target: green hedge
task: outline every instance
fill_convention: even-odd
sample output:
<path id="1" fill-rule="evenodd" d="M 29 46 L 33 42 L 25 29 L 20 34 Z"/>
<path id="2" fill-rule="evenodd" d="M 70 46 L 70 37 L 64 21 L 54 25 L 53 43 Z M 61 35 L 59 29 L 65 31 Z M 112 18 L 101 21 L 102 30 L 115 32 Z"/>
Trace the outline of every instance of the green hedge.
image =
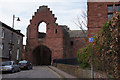
<path id="1" fill-rule="evenodd" d="M 78 50 L 77 54 L 78 58 L 78 61 L 82 63 L 79 65 L 83 68 L 91 67 L 90 66 L 92 61 L 91 58 L 93 52 L 93 59 L 94 57 L 93 61 L 94 65 L 93 65 L 95 70 L 98 70 L 103 71 L 110 75 L 114 75 L 113 76 L 118 78 L 119 77 L 120 77 L 119 71 L 118 69 L 119 65 L 118 67 L 119 62 L 118 60 L 119 56 L 118 58 L 120 47 L 119 49 L 120 42 L 119 44 L 118 40 L 120 36 L 120 31 L 118 30 L 120 27 L 120 22 L 119 18 L 120 16 L 120 12 L 119 14 L 115 14 L 113 18 L 109 21 L 105 23 L 100 32 L 98 32 L 98 34 L 94 36 L 94 38 L 93 42 L 92 42 L 84 48 L 83 48 L 79 50 Z"/>

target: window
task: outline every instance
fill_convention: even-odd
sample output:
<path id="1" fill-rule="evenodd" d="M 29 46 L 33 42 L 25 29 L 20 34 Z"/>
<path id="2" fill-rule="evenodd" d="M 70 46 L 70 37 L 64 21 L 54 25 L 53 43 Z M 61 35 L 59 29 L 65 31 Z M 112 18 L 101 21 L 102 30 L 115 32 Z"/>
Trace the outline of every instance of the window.
<path id="1" fill-rule="evenodd" d="M 41 32 L 46 33 L 46 24 L 47 23 L 44 22 L 40 23 L 38 28 L 38 32 Z"/>
<path id="2" fill-rule="evenodd" d="M 74 45 L 73 41 L 71 41 L 70 44 L 72 47 Z"/>
<path id="3" fill-rule="evenodd" d="M 115 10 L 116 12 L 120 11 L 120 3 L 119 5 L 115 5 Z"/>
<path id="4" fill-rule="evenodd" d="M 109 5 L 108 4 L 107 9 L 108 12 L 107 17 L 109 21 L 113 16 L 114 13 L 120 11 L 120 4 L 114 4 L 113 5 Z"/>
<path id="5" fill-rule="evenodd" d="M 4 50 L 4 43 L 2 43 L 1 49 Z"/>
<path id="6" fill-rule="evenodd" d="M 19 47 L 17 50 L 17 55 L 16 60 L 20 59 L 19 58 Z"/>
<path id="7" fill-rule="evenodd" d="M 20 37 L 18 35 L 18 44 L 20 44 Z"/>
<path id="8" fill-rule="evenodd" d="M 47 26 L 45 22 L 41 22 L 38 27 L 38 38 L 41 40 L 40 38 L 45 38 L 46 36 L 46 31 L 47 33 L 46 29 L 47 27 L 45 26 Z"/>
<path id="9" fill-rule="evenodd" d="M 113 16 L 113 11 L 114 13 L 113 6 L 114 5 L 108 5 L 107 8 L 108 14 L 107 15 L 107 19 L 110 20 Z"/>
<path id="10" fill-rule="evenodd" d="M 109 14 L 108 15 L 108 20 L 109 20 L 113 17 L 113 13 Z"/>
<path id="11" fill-rule="evenodd" d="M 12 50 L 10 49 L 9 49 L 9 56 L 10 58 L 12 54 Z"/>
<path id="12" fill-rule="evenodd" d="M 55 33 L 57 33 L 57 29 L 56 28 Z"/>
<path id="13" fill-rule="evenodd" d="M 4 38 L 5 34 L 5 30 L 3 28 L 2 31 L 1 38 Z"/>
<path id="14" fill-rule="evenodd" d="M 107 8 L 108 13 L 109 12 L 113 12 L 113 5 L 108 5 Z"/>
<path id="15" fill-rule="evenodd" d="M 4 44 L 3 42 L 0 46 L 0 49 L 3 50 L 4 50 Z"/>

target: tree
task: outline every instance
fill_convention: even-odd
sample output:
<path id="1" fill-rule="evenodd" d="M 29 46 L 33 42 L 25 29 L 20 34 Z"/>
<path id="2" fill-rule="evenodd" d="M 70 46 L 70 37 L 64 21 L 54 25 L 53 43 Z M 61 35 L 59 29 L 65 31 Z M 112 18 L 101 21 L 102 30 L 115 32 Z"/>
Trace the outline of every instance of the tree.
<path id="1" fill-rule="evenodd" d="M 76 17 L 73 22 L 74 22 L 76 26 L 77 26 L 82 30 L 83 34 L 84 34 L 88 33 L 84 30 L 87 29 L 87 21 L 88 23 L 87 18 L 87 11 L 85 10 L 81 12 L 83 13 L 81 15 Z"/>

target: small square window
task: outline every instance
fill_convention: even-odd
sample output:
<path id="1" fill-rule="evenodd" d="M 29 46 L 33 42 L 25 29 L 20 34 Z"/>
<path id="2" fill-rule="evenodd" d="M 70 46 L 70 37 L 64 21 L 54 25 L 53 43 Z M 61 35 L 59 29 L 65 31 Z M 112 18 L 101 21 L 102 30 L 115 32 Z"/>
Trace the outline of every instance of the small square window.
<path id="1" fill-rule="evenodd" d="M 109 5 L 108 7 L 107 5 L 107 11 L 109 12 L 113 12 L 113 5 Z"/>
<path id="2" fill-rule="evenodd" d="M 108 20 L 110 20 L 113 16 L 112 12 L 111 14 L 106 15 L 108 16 Z"/>
<path id="3" fill-rule="evenodd" d="M 116 12 L 120 11 L 120 5 L 115 5 L 115 10 Z"/>

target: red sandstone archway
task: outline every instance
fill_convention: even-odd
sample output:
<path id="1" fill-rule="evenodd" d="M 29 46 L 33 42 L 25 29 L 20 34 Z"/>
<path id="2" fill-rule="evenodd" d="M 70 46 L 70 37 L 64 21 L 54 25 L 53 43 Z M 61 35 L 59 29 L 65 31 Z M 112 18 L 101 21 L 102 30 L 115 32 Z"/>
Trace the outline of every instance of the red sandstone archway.
<path id="1" fill-rule="evenodd" d="M 43 45 L 41 45 L 39 46 L 34 49 L 32 55 L 33 53 L 33 58 L 34 62 L 33 60 L 33 65 L 50 65 L 51 63 L 51 50 L 47 47 Z"/>

